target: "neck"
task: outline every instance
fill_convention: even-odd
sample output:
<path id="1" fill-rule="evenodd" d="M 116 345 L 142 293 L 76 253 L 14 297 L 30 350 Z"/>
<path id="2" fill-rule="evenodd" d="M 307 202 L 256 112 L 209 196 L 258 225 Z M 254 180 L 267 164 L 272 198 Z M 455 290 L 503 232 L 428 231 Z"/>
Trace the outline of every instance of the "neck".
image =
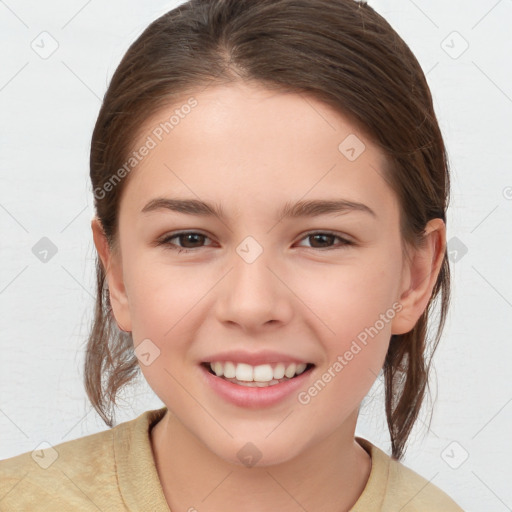
<path id="1" fill-rule="evenodd" d="M 208 512 L 222 510 L 226 512 L 243 510 L 247 512 L 314 510 L 320 512 L 340 512 L 350 510 L 362 493 L 368 480 L 371 468 L 371 457 L 354 439 L 357 409 L 343 427 L 310 447 L 294 459 L 275 465 L 246 467 L 230 463 L 213 453 L 174 416 L 168 411 L 151 431 L 151 441 L 158 474 L 169 507 L 172 511 L 179 510 Z"/>

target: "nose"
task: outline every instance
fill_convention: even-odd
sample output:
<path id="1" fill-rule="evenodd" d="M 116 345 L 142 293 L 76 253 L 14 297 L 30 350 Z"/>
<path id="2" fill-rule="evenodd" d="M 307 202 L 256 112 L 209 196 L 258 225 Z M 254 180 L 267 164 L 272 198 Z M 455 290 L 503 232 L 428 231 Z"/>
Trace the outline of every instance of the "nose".
<path id="1" fill-rule="evenodd" d="M 278 327 L 290 322 L 293 315 L 293 294 L 283 278 L 275 259 L 270 257 L 266 250 L 253 261 L 246 260 L 235 252 L 230 262 L 231 270 L 222 281 L 215 304 L 217 319 L 224 324 L 236 325 L 246 333 Z"/>

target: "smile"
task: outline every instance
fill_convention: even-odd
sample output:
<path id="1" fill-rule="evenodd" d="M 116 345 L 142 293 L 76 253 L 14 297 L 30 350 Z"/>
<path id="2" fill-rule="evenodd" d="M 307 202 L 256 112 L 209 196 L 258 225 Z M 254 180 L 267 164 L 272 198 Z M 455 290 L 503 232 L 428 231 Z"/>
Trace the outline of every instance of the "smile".
<path id="1" fill-rule="evenodd" d="M 236 363 L 229 361 L 223 362 L 218 361 L 211 363 L 204 363 L 216 376 L 237 384 L 250 387 L 263 387 L 275 385 L 298 376 L 313 366 L 312 364 L 300 363 L 281 363 L 265 364 L 254 366 L 244 363 Z"/>
<path id="2" fill-rule="evenodd" d="M 254 366 L 244 363 L 235 363 L 228 361 L 223 362 L 218 361 L 214 362 L 205 362 L 199 365 L 204 376 L 205 382 L 210 389 L 223 399 L 237 406 L 247 408 L 260 408 L 275 405 L 283 400 L 292 396 L 301 389 L 310 378 L 311 373 L 316 365 L 309 363 L 273 363 Z"/>

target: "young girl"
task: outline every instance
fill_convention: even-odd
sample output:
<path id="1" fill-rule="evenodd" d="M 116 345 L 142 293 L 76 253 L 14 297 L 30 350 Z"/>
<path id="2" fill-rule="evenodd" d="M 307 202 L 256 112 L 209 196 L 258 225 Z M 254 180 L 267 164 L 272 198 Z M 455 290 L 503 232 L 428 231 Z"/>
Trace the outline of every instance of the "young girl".
<path id="1" fill-rule="evenodd" d="M 109 430 L 1 461 L 0 504 L 1 511 L 309 511 L 313 512 L 454 511 L 463 510 L 438 487 L 400 463 L 424 397 L 429 371 L 427 346 L 433 354 L 443 327 L 449 299 L 449 270 L 446 249 L 446 212 L 449 188 L 447 157 L 426 80 L 414 55 L 389 24 L 368 5 L 351 0 L 190 0 L 152 23 L 126 53 L 109 86 L 92 137 L 90 171 L 96 214 L 91 224 L 97 253 L 97 299 L 94 324 L 88 342 L 85 370 L 86 393 Z M 359 407 L 381 370 L 384 374 L 386 411 L 392 448 L 391 456 L 355 433 Z M 114 427 L 113 409 L 118 391 L 140 371 L 165 406 Z M 437 298 L 441 309 L 435 339 L 427 340 L 427 325 Z"/>

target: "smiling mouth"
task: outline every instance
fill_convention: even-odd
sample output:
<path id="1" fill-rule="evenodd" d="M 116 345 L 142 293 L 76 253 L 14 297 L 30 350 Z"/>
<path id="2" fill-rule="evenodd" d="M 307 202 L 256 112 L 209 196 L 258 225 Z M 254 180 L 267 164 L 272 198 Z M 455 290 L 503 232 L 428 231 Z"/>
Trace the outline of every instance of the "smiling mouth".
<path id="1" fill-rule="evenodd" d="M 204 362 L 200 364 L 211 374 L 222 379 L 242 386 L 251 387 L 264 387 L 273 386 L 293 379 L 310 371 L 315 365 L 311 363 L 295 364 L 286 364 L 281 363 L 260 365 L 255 367 L 242 363 L 235 364 L 229 361 L 224 363 L 215 362 L 215 363 Z"/>

